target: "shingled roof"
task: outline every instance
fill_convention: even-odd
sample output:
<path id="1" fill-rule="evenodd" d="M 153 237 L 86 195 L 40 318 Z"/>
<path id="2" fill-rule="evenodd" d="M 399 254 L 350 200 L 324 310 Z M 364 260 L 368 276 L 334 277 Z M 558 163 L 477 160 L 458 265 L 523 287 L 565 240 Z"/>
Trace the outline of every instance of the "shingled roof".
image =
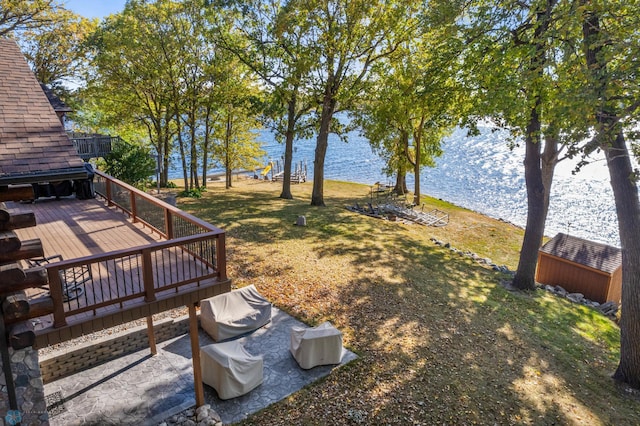
<path id="1" fill-rule="evenodd" d="M 621 250 L 615 247 L 587 240 L 561 233 L 558 234 L 541 247 L 540 251 L 547 254 L 611 274 L 621 266 L 622 256 Z"/>
<path id="2" fill-rule="evenodd" d="M 0 38 L 0 185 L 23 183 L 32 183 L 73 179 L 83 179 L 87 177 L 83 163 L 75 149 L 41 87 L 28 65 L 15 41 L 8 39 Z"/>
<path id="3" fill-rule="evenodd" d="M 53 92 L 53 90 L 46 85 L 42 83 L 40 83 L 41 88 L 47 97 L 51 105 L 56 113 L 61 113 L 72 112 L 73 110 Z"/>

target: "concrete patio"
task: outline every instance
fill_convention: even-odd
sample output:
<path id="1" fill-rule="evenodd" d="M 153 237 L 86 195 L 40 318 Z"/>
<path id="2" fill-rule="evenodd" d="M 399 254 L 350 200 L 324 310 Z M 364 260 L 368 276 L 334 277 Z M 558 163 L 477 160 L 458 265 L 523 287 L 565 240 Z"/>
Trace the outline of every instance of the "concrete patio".
<path id="1" fill-rule="evenodd" d="M 185 335 L 158 344 L 158 354 L 152 357 L 147 350 L 142 350 L 45 385 L 45 392 L 51 425 L 124 424 L 155 425 L 195 404 L 195 396 L 189 335 Z M 226 401 L 220 400 L 213 388 L 205 385 L 205 401 L 218 413 L 224 424 L 235 423 L 299 390 L 303 387 L 329 374 L 336 366 L 321 366 L 306 370 L 300 368 L 289 352 L 290 339 L 289 334 L 291 327 L 305 325 L 283 312 L 273 307 L 271 323 L 249 335 L 239 339 L 249 353 L 264 356 L 264 383 L 246 395 Z M 356 358 L 356 354 L 344 349 L 340 366 Z M 200 347 L 214 342 L 204 331 L 200 330 Z"/>

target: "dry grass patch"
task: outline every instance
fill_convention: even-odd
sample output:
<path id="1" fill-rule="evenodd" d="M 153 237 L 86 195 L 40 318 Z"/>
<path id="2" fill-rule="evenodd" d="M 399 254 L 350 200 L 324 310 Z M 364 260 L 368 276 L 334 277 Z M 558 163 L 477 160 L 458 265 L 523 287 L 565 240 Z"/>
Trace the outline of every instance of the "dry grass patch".
<path id="1" fill-rule="evenodd" d="M 368 186 L 326 181 L 324 209 L 309 206 L 311 183 L 293 186 L 294 200 L 279 200 L 279 184 L 249 180 L 234 182 L 235 186 L 227 191 L 216 182 L 200 200 L 179 199 L 180 207 L 227 230 L 228 273 L 238 287 L 252 283 L 277 306 L 312 326 L 328 319 L 344 332 L 346 345 L 360 356 L 358 360 L 333 372 L 330 376 L 251 417 L 244 424 L 266 425 L 313 424 L 640 424 L 640 402 L 616 386 L 609 377 L 617 364 L 619 332 L 615 325 L 595 312 L 541 292 L 526 294 L 508 292 L 499 283 L 507 277 L 429 241 L 433 237 L 515 269 L 523 231 L 516 227 L 430 198 L 425 204 L 447 211 L 452 216 L 447 227 L 431 228 L 379 220 L 350 212 L 344 206 L 368 201 Z M 299 214 L 307 216 L 307 227 L 292 226 Z"/>

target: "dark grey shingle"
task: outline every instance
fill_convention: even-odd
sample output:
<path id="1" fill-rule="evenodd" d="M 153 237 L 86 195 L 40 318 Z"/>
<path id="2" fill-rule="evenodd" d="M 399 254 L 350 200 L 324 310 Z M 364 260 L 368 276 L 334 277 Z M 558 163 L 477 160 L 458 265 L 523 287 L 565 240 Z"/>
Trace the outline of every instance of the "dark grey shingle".
<path id="1" fill-rule="evenodd" d="M 562 233 L 558 233 L 554 238 L 550 240 L 541 247 L 540 251 L 544 253 L 611 274 L 620 267 L 622 259 L 622 254 L 619 248 L 579 238 Z"/>

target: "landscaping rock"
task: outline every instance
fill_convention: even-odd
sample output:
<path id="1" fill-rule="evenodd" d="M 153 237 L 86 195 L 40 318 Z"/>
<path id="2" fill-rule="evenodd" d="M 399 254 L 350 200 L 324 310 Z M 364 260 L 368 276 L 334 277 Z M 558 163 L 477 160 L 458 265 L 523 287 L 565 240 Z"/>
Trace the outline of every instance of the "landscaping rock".
<path id="1" fill-rule="evenodd" d="M 571 293 L 566 295 L 566 298 L 576 303 L 580 303 L 584 301 L 585 299 L 584 295 L 580 293 Z"/>
<path id="2" fill-rule="evenodd" d="M 615 321 L 617 319 L 618 305 L 614 302 L 609 302 L 602 304 L 588 299 L 581 293 L 568 293 L 563 287 L 537 284 L 537 288 L 544 290 L 560 297 L 563 297 L 575 303 L 579 303 L 586 306 L 591 307 L 598 310 L 606 316 Z"/>
<path id="3" fill-rule="evenodd" d="M 506 273 L 513 275 L 513 272 L 508 269 L 505 265 L 499 266 L 492 262 L 491 258 L 483 258 L 476 254 L 470 251 L 463 251 L 458 249 L 454 247 L 448 242 L 446 243 L 435 238 L 431 237 L 430 239 L 435 245 L 447 248 L 453 253 L 455 253 L 460 256 L 464 256 L 468 257 L 477 262 L 488 266 L 494 270 L 499 272 Z"/>
<path id="4" fill-rule="evenodd" d="M 617 314 L 619 307 L 615 302 L 610 301 L 603 304 L 598 307 L 597 309 L 605 315 L 607 316 L 611 316 L 615 317 Z"/>
<path id="5" fill-rule="evenodd" d="M 565 298 L 568 293 L 564 288 L 558 285 L 556 285 L 554 291 L 555 293 Z"/>
<path id="6" fill-rule="evenodd" d="M 196 409 L 190 408 L 162 422 L 157 426 L 221 426 L 222 422 L 220 416 L 211 408 L 209 404 L 206 404 Z"/>

